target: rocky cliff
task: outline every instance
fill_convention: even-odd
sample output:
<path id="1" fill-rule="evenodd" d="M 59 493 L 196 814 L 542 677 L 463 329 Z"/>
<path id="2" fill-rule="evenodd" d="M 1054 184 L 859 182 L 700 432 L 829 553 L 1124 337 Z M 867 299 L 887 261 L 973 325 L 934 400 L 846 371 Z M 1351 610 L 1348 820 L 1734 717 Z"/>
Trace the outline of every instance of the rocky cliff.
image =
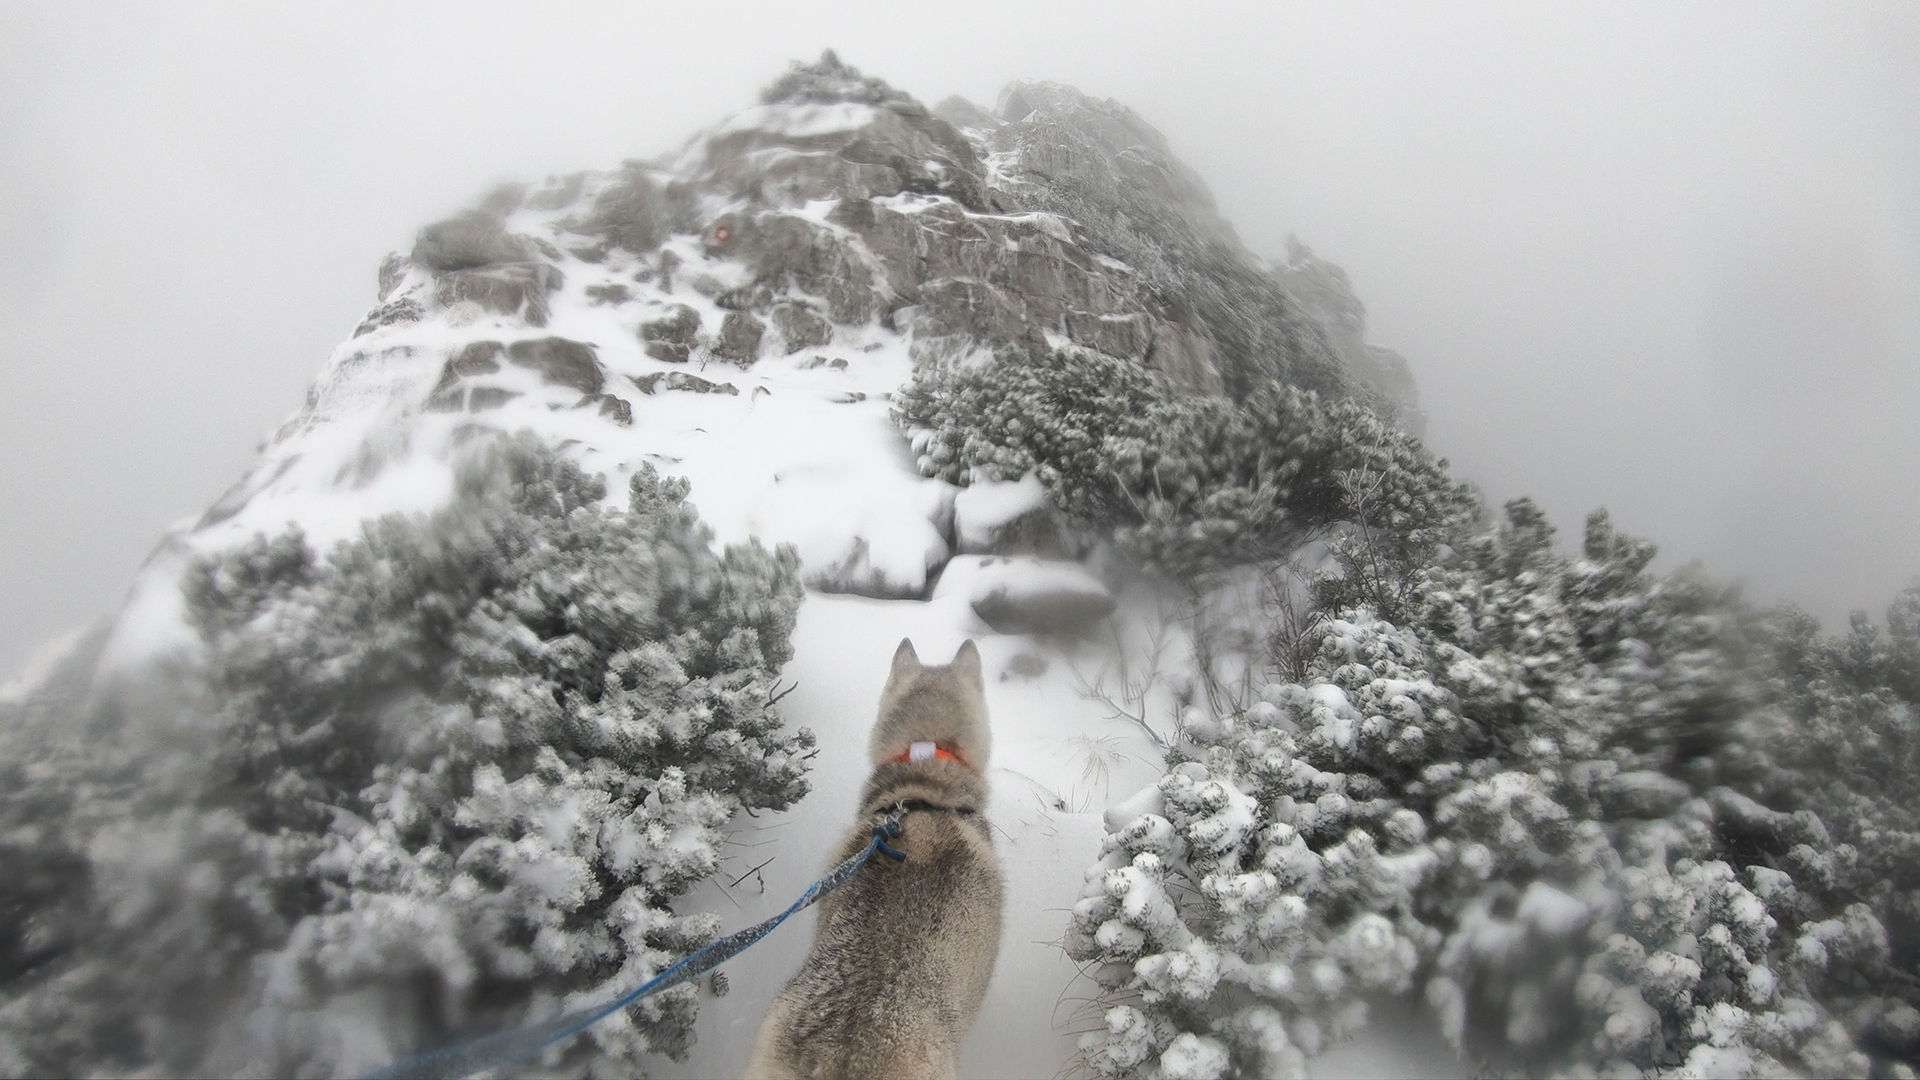
<path id="1" fill-rule="evenodd" d="M 1340 269 L 1296 245 L 1282 264 L 1264 264 L 1243 247 L 1200 178 L 1173 156 L 1164 137 L 1128 108 L 1052 83 L 1014 83 L 991 111 L 954 98 L 933 109 L 826 54 L 771 83 L 761 101 L 659 159 L 497 189 L 473 208 L 422 229 L 409 253 L 391 255 L 380 268 L 378 302 L 320 375 L 305 406 L 269 443 L 256 469 L 206 514 L 188 544 L 199 547 L 296 522 L 357 521 L 365 512 L 415 508 L 434 497 L 428 463 L 476 429 L 532 429 L 621 473 L 639 457 L 663 463 L 658 429 L 680 418 L 641 403 L 747 397 L 746 407 L 789 386 L 881 421 L 887 396 L 912 367 L 988 354 L 1040 363 L 1059 346 L 1083 347 L 1151 367 L 1195 394 L 1239 394 L 1269 378 L 1360 401 L 1412 431 L 1424 421 L 1403 359 L 1365 341 L 1365 312 Z M 951 493 L 883 494 L 848 512 L 860 522 L 894 518 L 903 553 L 886 557 L 854 526 L 828 539 L 815 523 L 783 531 L 769 504 L 792 500 L 798 469 L 778 467 L 788 446 L 765 449 L 766 493 L 742 495 L 736 531 L 800 545 L 815 585 L 888 595 L 918 595 L 952 550 Z M 695 497 L 728 534 L 712 485 Z M 653 435 L 625 436 L 638 417 Z M 823 471 L 815 486 L 848 488 Z"/>

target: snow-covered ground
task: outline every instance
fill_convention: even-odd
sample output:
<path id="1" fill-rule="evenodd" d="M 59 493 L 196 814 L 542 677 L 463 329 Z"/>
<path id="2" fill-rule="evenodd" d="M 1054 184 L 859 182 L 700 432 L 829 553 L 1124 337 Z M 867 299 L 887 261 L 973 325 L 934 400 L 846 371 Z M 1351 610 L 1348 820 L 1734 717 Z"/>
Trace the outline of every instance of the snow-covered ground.
<path id="1" fill-rule="evenodd" d="M 753 539 L 796 546 L 810 584 L 784 677 L 796 687 L 781 705 L 788 721 L 817 733 L 812 794 L 786 813 L 741 820 L 721 873 L 683 900 L 681 908 L 719 911 L 724 929 L 749 925 L 786 906 L 817 874 L 847 828 L 866 772 L 865 743 L 895 644 L 909 636 L 923 657 L 940 661 L 970 637 L 981 644 L 995 737 L 990 815 L 1009 890 L 1000 955 L 984 1010 L 961 1059 L 965 1076 L 1049 1077 L 1073 1070 L 1077 1035 L 1099 1024 L 1094 991 L 1060 946 L 1085 870 L 1098 854 L 1103 810 L 1159 778 L 1161 757 L 1146 732 L 1085 691 L 1102 666 L 1101 646 L 994 633 L 970 603 L 984 592 L 1101 590 L 1101 584 L 1077 563 L 959 555 L 985 547 L 991 530 L 1034 506 L 1041 495 L 1034 481 L 962 489 L 918 475 L 908 440 L 888 418 L 890 396 L 913 374 L 912 336 L 879 325 L 834 326 L 831 344 L 785 352 L 772 334 L 752 364 L 728 363 L 699 348 L 689 363 L 666 363 L 645 353 L 638 328 L 686 304 L 709 330 L 727 318 L 716 297 L 741 284 L 742 267 L 695 236 L 675 236 L 663 246 L 678 261 L 669 274 L 617 249 L 602 262 L 557 256 L 565 280 L 543 328 L 464 304 L 436 305 L 422 269 L 398 288 L 429 299 L 425 319 L 374 329 L 339 346 L 304 409 L 266 445 L 256 469 L 195 530 L 182 534 L 147 567 L 108 650 L 112 663 L 130 663 L 185 643 L 174 571 L 188 551 L 217 548 L 297 522 L 318 547 L 351 535 L 374 514 L 431 510 L 449 495 L 452 459 L 474 428 L 535 432 L 608 479 L 609 502 L 625 502 L 627 478 L 644 463 L 691 482 L 691 498 L 722 544 Z M 727 966 L 731 994 L 702 1000 L 697 1046 L 686 1062 L 650 1061 L 647 1069 L 665 1078 L 738 1075 L 765 1010 L 810 943 L 811 912 Z M 449 359 L 472 342 L 551 338 L 590 344 L 610 394 L 629 404 L 632 423 L 620 424 L 580 393 L 507 362 L 482 381 L 511 398 L 482 412 L 435 411 L 426 407 Z M 1331 1073 L 1431 1075 L 1430 1047 L 1384 1039 L 1322 1060 Z M 507 224 L 513 232 L 554 236 L 559 211 L 520 210 Z M 828 110 L 808 122 L 852 122 Z"/>
<path id="2" fill-rule="evenodd" d="M 787 717 L 820 736 L 811 795 L 785 814 L 743 824 L 724 871 L 684 901 L 721 912 L 728 926 L 747 925 L 779 910 L 816 878 L 852 821 L 858 794 L 867 774 L 866 739 L 893 649 L 902 636 L 912 637 L 924 658 L 946 657 L 968 636 L 981 644 L 995 737 L 990 814 L 1008 888 L 1000 957 L 983 1014 L 962 1056 L 962 1072 L 970 1076 L 1053 1076 L 1074 1054 L 1073 1034 L 1092 1021 L 1074 1009 L 1091 984 L 1076 981 L 1077 968 L 1058 947 L 1090 853 L 1097 849 L 1105 803 L 1158 776 L 1144 739 L 1130 736 L 1097 705 L 1076 693 L 1069 664 L 1023 638 L 992 635 L 960 597 L 929 601 L 887 601 L 815 593 L 803 605 L 788 677 L 799 685 L 782 703 Z M 686 1063 L 648 1063 L 664 1078 L 739 1075 L 764 1010 L 809 947 L 811 911 L 727 966 L 731 995 L 702 1003 L 698 1046 Z M 1048 661 L 1044 673 L 1023 677 L 1008 670 L 1019 655 Z"/>
<path id="3" fill-rule="evenodd" d="M 866 772 L 865 743 L 894 647 L 905 636 L 932 662 L 974 637 L 983 649 L 994 732 L 992 821 L 1008 885 L 1004 942 L 984 1012 L 962 1060 L 968 1076 L 1051 1076 L 1069 1066 L 1076 1034 L 1098 1021 L 1079 1005 L 1090 988 L 1058 945 L 1111 802 L 1158 778 L 1158 759 L 1145 736 L 1078 691 L 1075 674 L 1092 660 L 1028 637 L 997 635 L 971 610 L 973 588 L 937 587 L 958 488 L 917 475 L 907 439 L 887 416 L 890 395 L 910 376 L 909 338 L 878 327 L 838 328 L 834 343 L 741 366 L 723 362 L 666 363 L 643 353 L 636 325 L 678 303 L 694 306 L 711 327 L 725 314 L 688 284 L 670 293 L 635 283 L 629 266 L 570 261 L 548 327 L 456 310 L 343 343 L 317 384 L 308 408 L 270 443 L 231 515 L 181 539 L 189 548 L 214 548 L 297 522 L 319 546 L 350 535 L 369 515 L 430 509 L 449 493 L 451 455 L 466 426 L 536 431 L 609 479 L 609 501 L 625 501 L 625 479 L 643 462 L 691 482 L 693 500 L 721 543 L 794 543 L 811 579 L 928 595 L 933 599 L 884 599 L 811 589 L 801 609 L 783 714 L 819 736 L 812 794 L 787 813 L 741 821 L 723 872 L 682 901 L 683 909 L 715 909 L 728 929 L 753 923 L 784 907 L 815 877 L 849 825 Z M 520 392 L 499 408 L 472 415 L 423 409 L 446 358 L 470 341 L 549 337 L 589 342 L 609 376 L 605 390 L 630 402 L 633 422 L 621 427 L 530 372 L 506 365 L 492 382 Z M 731 994 L 702 1000 L 698 1046 L 686 1062 L 648 1062 L 665 1078 L 738 1075 L 765 1010 L 810 943 L 811 911 L 728 966 Z M 159 559 L 122 620 L 121 662 L 177 642 L 178 598 Z M 992 525 L 1030 505 L 1038 487 L 1005 484 L 991 499 L 972 498 L 975 524 Z M 640 391 L 646 377 L 679 372 L 733 388 L 734 392 Z M 685 243 L 679 281 L 725 276 L 730 266 Z M 636 294 L 624 304 L 593 304 L 584 290 L 614 281 Z M 980 578 L 980 558 L 963 556 L 955 571 Z M 1035 580 L 1074 572 L 1033 567 Z"/>

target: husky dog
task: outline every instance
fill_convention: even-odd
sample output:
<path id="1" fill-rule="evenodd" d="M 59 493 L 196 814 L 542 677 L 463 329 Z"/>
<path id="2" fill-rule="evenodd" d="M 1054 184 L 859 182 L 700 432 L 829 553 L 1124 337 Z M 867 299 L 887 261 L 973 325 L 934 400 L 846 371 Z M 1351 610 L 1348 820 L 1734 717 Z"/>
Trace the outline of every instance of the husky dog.
<path id="1" fill-rule="evenodd" d="M 949 667 L 923 667 L 909 640 L 902 641 L 895 654 L 869 747 L 874 770 L 866 784 L 856 824 L 831 859 L 836 863 L 857 854 L 869 844 L 873 828 L 898 807 L 907 807 L 897 845 L 907 855 L 903 863 L 875 857 L 844 885 L 820 901 L 814 942 L 806 960 L 776 999 L 758 1034 L 746 1075 L 751 1080 L 928 1080 L 955 1077 L 960 1046 L 979 1011 L 998 952 L 1003 900 L 1003 884 L 984 814 L 988 796 L 984 774 L 991 751 L 981 661 L 973 641 L 963 644 Z"/>

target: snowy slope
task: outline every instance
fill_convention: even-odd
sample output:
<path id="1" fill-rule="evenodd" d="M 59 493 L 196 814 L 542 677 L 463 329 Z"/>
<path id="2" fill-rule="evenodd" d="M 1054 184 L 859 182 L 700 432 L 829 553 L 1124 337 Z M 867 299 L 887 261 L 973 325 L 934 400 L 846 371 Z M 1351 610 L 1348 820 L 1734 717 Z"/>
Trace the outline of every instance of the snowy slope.
<path id="1" fill-rule="evenodd" d="M 805 601 L 786 678 L 798 687 L 782 704 L 791 724 L 813 728 L 820 740 L 811 796 L 771 821 L 741 820 L 728 866 L 683 904 L 720 911 L 729 927 L 759 920 L 783 907 L 814 878 L 849 821 L 866 771 L 864 744 L 893 648 L 906 636 L 929 658 L 947 655 L 969 636 L 982 643 L 996 738 L 991 814 L 1008 878 L 1008 917 L 994 986 L 965 1060 L 969 1075 L 1054 1075 L 1073 1055 L 1075 967 L 1057 946 L 1089 852 L 1097 848 L 1101 809 L 1158 775 L 1151 747 L 1074 690 L 1072 661 L 1048 644 L 994 633 L 973 613 L 965 589 L 931 599 L 877 599 L 813 590 Z M 888 396 L 911 372 L 908 337 L 874 326 L 842 332 L 831 347 L 738 364 L 671 364 L 645 355 L 635 331 L 639 318 L 668 303 L 690 303 L 720 315 L 700 293 L 641 287 L 613 268 L 568 260 L 548 324 L 535 334 L 588 342 L 632 408 L 631 425 L 615 423 L 529 372 L 503 371 L 521 395 L 482 415 L 488 428 L 534 430 L 609 477 L 612 492 L 641 461 L 691 481 L 693 500 L 723 545 L 750 537 L 797 545 L 808 573 L 846 578 L 872 569 L 915 593 L 929 589 L 928 568 L 945 562 L 955 487 L 917 475 L 905 436 L 887 419 Z M 447 354 L 473 340 L 527 337 L 527 329 L 504 316 L 456 312 L 376 331 L 343 345 L 316 388 L 312 404 L 267 451 L 241 507 L 184 538 L 195 550 L 217 547 L 297 522 L 320 544 L 349 535 L 368 515 L 432 508 L 450 491 L 449 456 L 476 417 L 424 408 Z M 808 945 L 811 913 L 729 967 L 733 993 L 703 1002 L 698 1049 L 685 1063 L 653 1062 L 662 1076 L 736 1075 L 765 1008 Z M 637 391 L 639 379 L 685 372 L 738 392 Z M 121 626 L 128 634 L 162 619 L 173 593 L 156 582 L 139 594 L 160 612 L 130 611 Z M 623 278 L 637 295 L 628 305 L 594 305 L 585 290 Z M 684 244 L 685 275 L 727 271 Z M 1046 671 L 1027 678 L 1006 671 L 1015 655 L 1041 657 Z"/>
<path id="2" fill-rule="evenodd" d="M 1205 342 L 1149 309 L 1126 263 L 1078 248 L 1072 221 L 1021 206 L 989 185 L 1008 165 L 985 166 L 957 131 L 913 104 L 810 100 L 804 93 L 732 116 L 670 160 L 510 190 L 469 215 L 430 228 L 412 254 L 383 267 L 381 304 L 329 360 L 303 408 L 268 444 L 248 477 L 147 566 L 108 651 L 123 666 L 186 646 L 175 575 L 187 556 L 297 524 L 319 546 L 353 535 L 370 516 L 433 509 L 449 496 L 455 452 L 478 432 L 532 431 L 606 477 L 617 500 L 643 462 L 691 482 L 691 498 L 722 544 L 753 538 L 798 549 L 810 590 L 801 611 L 783 714 L 819 736 L 812 794 L 785 815 L 740 821 L 726 866 L 682 904 L 719 911 L 730 929 L 781 909 L 814 878 L 847 825 L 866 769 L 863 747 L 892 651 L 904 636 L 931 660 L 973 637 L 983 648 L 995 734 L 991 816 L 1010 888 L 1000 959 L 983 1014 L 962 1059 L 968 1076 L 1050 1076 L 1073 1069 L 1075 1035 L 1097 1023 L 1086 982 L 1058 945 L 1102 832 L 1102 810 L 1157 778 L 1159 757 L 1146 734 L 1083 691 L 1101 662 L 1097 646 L 994 633 L 970 604 L 983 588 L 1102 587 L 1072 562 L 1000 563 L 976 555 L 997 527 L 1035 505 L 1037 484 L 963 490 L 919 475 L 908 439 L 888 418 L 889 398 L 920 364 L 1075 340 L 1217 384 Z M 808 945 L 810 915 L 730 965 L 731 994 L 702 1000 L 698 1045 L 688 1061 L 648 1063 L 662 1077 L 736 1075 L 767 1004 Z M 827 95 L 866 92 L 826 66 Z M 1365 1071 L 1415 1070 L 1379 1057 Z"/>

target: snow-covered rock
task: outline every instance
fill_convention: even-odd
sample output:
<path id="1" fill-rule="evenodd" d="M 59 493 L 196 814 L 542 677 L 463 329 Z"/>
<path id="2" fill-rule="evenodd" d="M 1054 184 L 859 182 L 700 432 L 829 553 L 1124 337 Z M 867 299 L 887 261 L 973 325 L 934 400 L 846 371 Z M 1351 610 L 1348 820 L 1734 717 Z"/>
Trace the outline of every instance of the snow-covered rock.
<path id="1" fill-rule="evenodd" d="M 1066 554 L 1058 520 L 1048 506 L 1044 489 L 1036 476 L 1031 473 L 1016 481 L 1007 482 L 977 479 L 955 498 L 955 546 L 958 553 L 1026 554 L 1058 558 Z"/>
<path id="2" fill-rule="evenodd" d="M 965 596 L 973 611 L 997 633 L 1075 634 L 1113 613 L 1116 601 L 1103 583 L 1078 563 L 1046 560 L 1023 556 L 963 556 L 952 559 L 935 588 L 934 597 Z"/>

